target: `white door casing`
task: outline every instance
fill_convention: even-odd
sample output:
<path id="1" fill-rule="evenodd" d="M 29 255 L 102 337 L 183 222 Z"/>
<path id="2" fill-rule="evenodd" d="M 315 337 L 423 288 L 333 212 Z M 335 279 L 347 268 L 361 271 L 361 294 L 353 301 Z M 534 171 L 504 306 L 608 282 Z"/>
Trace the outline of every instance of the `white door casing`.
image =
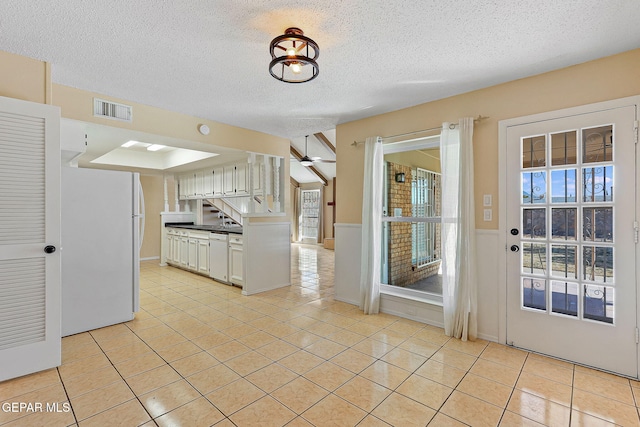
<path id="1" fill-rule="evenodd" d="M 638 374 L 638 359 L 636 339 L 636 315 L 637 311 L 635 230 L 637 190 L 636 173 L 637 97 L 500 122 L 502 205 L 500 228 L 504 244 L 504 287 L 505 319 L 500 333 L 507 344 L 636 378 Z"/>
<path id="2" fill-rule="evenodd" d="M 61 362 L 60 238 L 60 109 L 53 106 L 0 97 L 0 381 L 58 366 Z"/>

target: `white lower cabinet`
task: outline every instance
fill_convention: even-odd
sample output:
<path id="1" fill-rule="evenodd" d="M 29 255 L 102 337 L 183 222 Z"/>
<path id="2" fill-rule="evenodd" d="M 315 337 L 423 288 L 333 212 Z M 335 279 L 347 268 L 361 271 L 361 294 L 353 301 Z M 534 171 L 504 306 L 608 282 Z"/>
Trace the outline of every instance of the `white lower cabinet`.
<path id="1" fill-rule="evenodd" d="M 243 240 L 242 236 L 234 235 L 229 235 L 229 271 L 230 283 L 242 286 L 244 282 L 243 257 Z"/>
<path id="2" fill-rule="evenodd" d="M 170 255 L 167 258 L 167 262 L 174 264 L 179 264 L 180 260 L 180 238 L 178 230 L 173 230 L 170 241 L 171 248 L 169 251 Z"/>
<path id="3" fill-rule="evenodd" d="M 179 231 L 179 265 L 184 268 L 188 268 L 189 264 L 189 242 L 188 233 L 185 231 Z"/>
<path id="4" fill-rule="evenodd" d="M 166 262 L 172 262 L 173 258 L 173 244 L 174 234 L 173 229 L 167 228 L 165 230 L 165 240 L 164 244 L 165 246 Z"/>
<path id="5" fill-rule="evenodd" d="M 198 270 L 198 243 L 197 239 L 189 237 L 188 242 L 188 262 L 187 267 L 189 270 L 196 271 Z"/>
<path id="6" fill-rule="evenodd" d="M 208 275 L 209 266 L 209 233 L 204 231 L 196 230 L 188 230 L 189 242 L 189 252 L 188 259 L 189 257 L 188 269 L 195 272 L 206 274 Z"/>
<path id="7" fill-rule="evenodd" d="M 197 257 L 198 261 L 197 268 L 198 273 L 209 275 L 209 252 L 210 248 L 208 234 L 206 238 L 201 238 L 197 239 Z"/>
<path id="8" fill-rule="evenodd" d="M 209 276 L 209 231 L 191 230 L 167 227 L 166 233 L 167 255 L 166 263 L 205 275 Z"/>
<path id="9" fill-rule="evenodd" d="M 205 231 L 184 229 L 167 227 L 166 234 L 167 256 L 166 262 L 174 266 L 183 268 L 187 270 L 211 277 L 211 260 L 210 233 Z M 216 278 L 242 287 L 244 283 L 243 248 L 243 235 L 229 234 L 228 239 L 228 274 Z M 224 241 L 226 244 L 226 234 Z"/>

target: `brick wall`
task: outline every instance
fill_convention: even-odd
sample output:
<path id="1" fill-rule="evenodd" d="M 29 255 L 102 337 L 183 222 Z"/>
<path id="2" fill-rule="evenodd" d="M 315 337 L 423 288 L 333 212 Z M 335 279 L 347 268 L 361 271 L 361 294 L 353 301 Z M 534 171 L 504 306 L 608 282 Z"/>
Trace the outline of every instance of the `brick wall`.
<path id="1" fill-rule="evenodd" d="M 412 264 L 412 223 L 403 223 L 389 222 L 389 246 L 388 250 L 389 284 L 404 287 L 438 273 L 440 261 L 424 267 L 418 268 Z M 411 188 L 412 172 L 411 167 L 388 162 L 388 216 L 394 216 L 397 208 L 402 209 L 402 216 L 411 216 L 412 207 L 411 202 Z M 440 209 L 439 184 L 436 193 L 436 211 L 439 215 Z M 395 177 L 397 173 L 405 173 L 405 183 L 396 182 Z M 437 227 L 436 244 L 438 255 L 440 251 L 440 238 L 439 227 Z"/>

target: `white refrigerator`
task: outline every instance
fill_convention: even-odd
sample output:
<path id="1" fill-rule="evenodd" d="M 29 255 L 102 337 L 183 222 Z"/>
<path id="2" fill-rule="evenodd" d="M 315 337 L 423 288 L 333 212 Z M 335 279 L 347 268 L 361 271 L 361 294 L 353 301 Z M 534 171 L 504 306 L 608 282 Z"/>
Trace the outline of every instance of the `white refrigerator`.
<path id="1" fill-rule="evenodd" d="M 61 180 L 61 251 L 62 325 L 62 337 L 131 320 L 139 309 L 139 274 L 140 250 L 144 228 L 144 201 L 138 173 L 63 167 Z"/>

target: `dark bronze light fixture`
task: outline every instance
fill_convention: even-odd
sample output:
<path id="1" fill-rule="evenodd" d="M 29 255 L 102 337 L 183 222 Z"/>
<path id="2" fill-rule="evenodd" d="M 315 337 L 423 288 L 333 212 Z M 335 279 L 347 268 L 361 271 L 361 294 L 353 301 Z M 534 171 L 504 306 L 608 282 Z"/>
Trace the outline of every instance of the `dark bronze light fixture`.
<path id="1" fill-rule="evenodd" d="M 285 30 L 285 33 L 273 39 L 270 44 L 270 52 L 272 59 L 269 66 L 269 70 L 271 75 L 278 80 L 289 83 L 302 83 L 312 80 L 318 76 L 319 72 L 319 68 L 316 60 L 319 55 L 319 47 L 315 41 L 303 35 L 303 31 L 298 28 L 292 27 Z"/>

